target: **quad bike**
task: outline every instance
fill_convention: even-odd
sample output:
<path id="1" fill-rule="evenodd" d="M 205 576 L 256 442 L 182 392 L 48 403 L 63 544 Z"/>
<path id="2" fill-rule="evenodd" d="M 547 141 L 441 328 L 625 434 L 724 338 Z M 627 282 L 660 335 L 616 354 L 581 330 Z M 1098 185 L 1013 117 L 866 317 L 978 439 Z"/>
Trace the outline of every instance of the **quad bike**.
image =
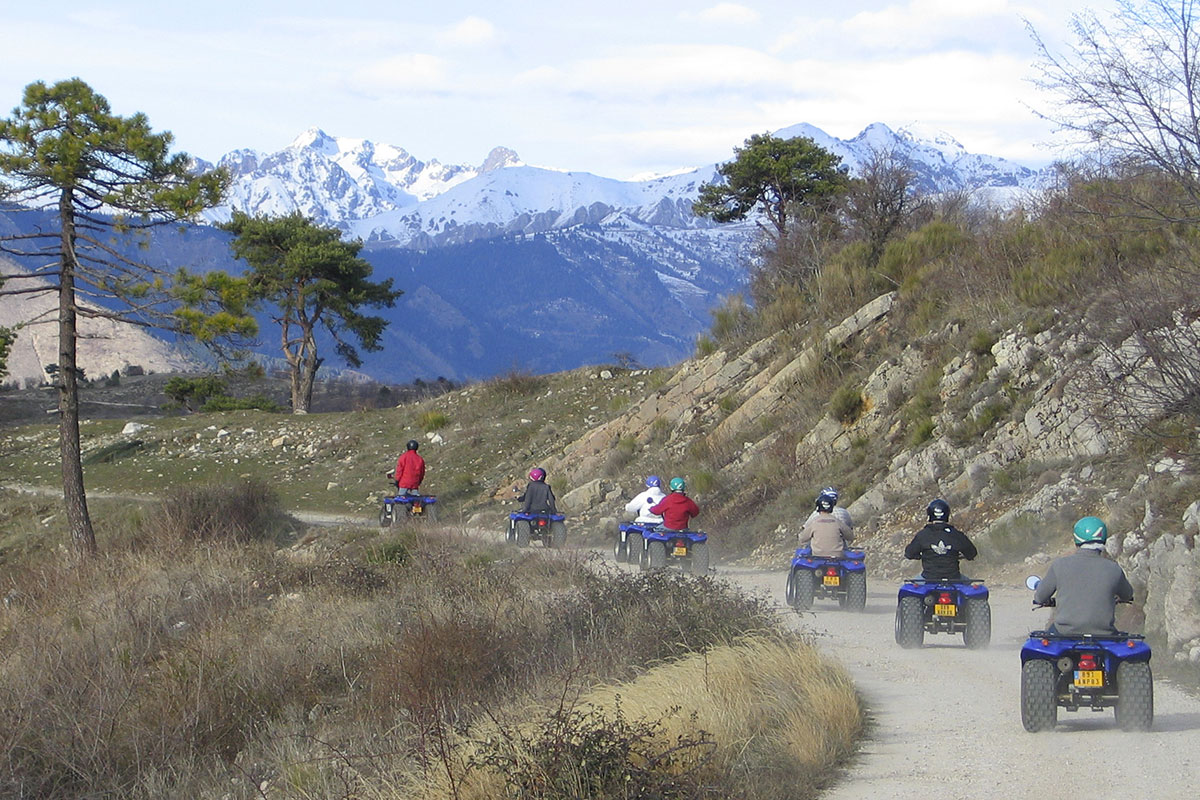
<path id="1" fill-rule="evenodd" d="M 935 634 L 939 633 L 962 634 L 967 649 L 985 648 L 991 640 L 991 616 L 988 591 L 982 580 L 954 580 L 928 581 L 918 578 L 906 581 L 899 590 L 895 622 L 895 640 L 902 648 L 916 648 L 923 645 L 925 633 Z"/>
<path id="2" fill-rule="evenodd" d="M 1072 712 L 1086 707 L 1098 713 L 1109 707 L 1113 707 L 1118 726 L 1125 731 L 1147 731 L 1153 723 L 1153 678 L 1150 665 L 1151 649 L 1141 635 L 1120 632 L 1109 635 L 1065 635 L 1046 630 L 1031 631 L 1022 649 L 1021 708 L 1022 724 L 1027 731 L 1034 732 L 1052 729 L 1057 721 L 1057 712 L 1060 707 Z M 1040 579 L 1031 575 L 1026 586 L 1035 590 Z"/>
<path id="3" fill-rule="evenodd" d="M 710 556 L 707 533 L 692 530 L 674 531 L 655 526 L 645 526 L 642 533 L 643 547 L 638 562 L 641 570 L 653 570 L 667 568 L 669 562 L 678 562 L 685 573 L 703 574 L 708 572 L 710 565 Z M 635 551 L 631 548 L 629 557 L 632 564 Z"/>
<path id="4" fill-rule="evenodd" d="M 863 551 L 846 549 L 842 558 L 813 557 L 810 547 L 797 548 L 792 559 L 786 587 L 785 596 L 788 605 L 802 611 L 811 608 L 816 598 L 836 599 L 840 607 L 861 612 L 865 607 L 867 590 L 866 571 Z"/>
<path id="5" fill-rule="evenodd" d="M 618 524 L 618 533 L 614 548 L 614 558 L 619 563 L 630 563 L 639 564 L 644 549 L 644 539 L 646 532 L 654 528 L 656 523 L 623 522 Z"/>
<path id="6" fill-rule="evenodd" d="M 546 547 L 559 549 L 565 546 L 566 536 L 565 516 L 559 514 L 512 512 L 509 516 L 509 524 L 506 536 L 506 542 L 515 543 L 519 547 L 528 547 L 532 541 L 541 541 Z"/>
<path id="7" fill-rule="evenodd" d="M 382 498 L 382 503 L 379 519 L 381 527 L 391 527 L 398 517 L 409 519 L 428 519 L 435 522 L 437 518 L 436 496 L 427 495 L 398 494 Z M 388 478 L 392 477 L 392 473 L 388 473 Z M 393 486 L 397 486 L 393 480 Z"/>

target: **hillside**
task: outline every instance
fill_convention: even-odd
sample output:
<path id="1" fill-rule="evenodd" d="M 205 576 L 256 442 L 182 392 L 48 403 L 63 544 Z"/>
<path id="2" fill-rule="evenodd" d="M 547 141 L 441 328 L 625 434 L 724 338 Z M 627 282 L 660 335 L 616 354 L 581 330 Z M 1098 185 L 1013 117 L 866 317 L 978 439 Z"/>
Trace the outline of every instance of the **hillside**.
<path id="1" fill-rule="evenodd" d="M 1193 549 L 1200 492 L 1186 460 L 1129 435 L 1101 418 L 1082 382 L 1099 354 L 1082 347 L 1078 323 L 1063 319 L 1036 333 L 1025 324 L 979 336 L 952 322 L 915 342 L 905 342 L 903 297 L 884 293 L 800 348 L 782 334 L 690 359 L 674 369 L 590 368 L 543 376 L 516 373 L 398 408 L 294 417 L 253 412 L 147 419 L 124 431 L 123 420 L 90 420 L 83 429 L 89 489 L 106 493 L 158 493 L 168 486 L 252 476 L 272 481 L 288 506 L 309 513 L 370 520 L 375 514 L 385 472 L 407 439 L 416 437 L 429 464 L 428 490 L 438 495 L 443 520 L 466 529 L 503 530 L 508 500 L 530 466 L 542 465 L 569 515 L 573 540 L 601 547 L 645 474 L 684 475 L 704 510 L 703 527 L 714 537 L 719 560 L 750 557 L 759 565 L 782 565 L 818 486 L 832 483 L 841 488 L 871 555 L 871 572 L 886 579 L 912 573 L 899 554 L 936 495 L 950 500 L 955 523 L 970 533 L 982 552 L 976 572 L 1009 576 L 1042 569 L 1050 557 L 1068 550 L 1070 524 L 1079 516 L 1098 513 L 1111 524 L 1110 552 L 1121 559 L 1135 584 L 1148 628 L 1169 650 L 1163 657 L 1200 662 L 1200 564 Z M 23 484 L 54 484 L 57 474 L 56 431 L 43 424 L 10 430 L 0 447 L 5 473 Z M 837 385 L 821 375 L 832 352 L 860 364 L 851 411 L 830 403 Z"/>

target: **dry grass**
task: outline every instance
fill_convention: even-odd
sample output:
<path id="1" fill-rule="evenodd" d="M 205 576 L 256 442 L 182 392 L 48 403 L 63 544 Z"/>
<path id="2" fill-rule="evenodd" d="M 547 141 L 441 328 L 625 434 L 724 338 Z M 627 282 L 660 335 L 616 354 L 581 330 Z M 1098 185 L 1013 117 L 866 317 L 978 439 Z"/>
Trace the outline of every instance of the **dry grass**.
<path id="1" fill-rule="evenodd" d="M 456 756 L 457 786 L 450 786 L 444 773 L 418 795 L 427 799 L 453 797 L 465 800 L 506 797 L 733 797 L 763 799 L 812 797 L 853 749 L 864 723 L 861 706 L 846 672 L 794 637 L 759 636 L 656 667 L 629 683 L 598 688 L 570 703 L 576 714 L 564 715 L 560 708 L 542 712 L 542 720 L 510 724 L 493 721 L 475 730 Z M 629 794 L 597 794 L 598 768 L 606 762 L 585 748 L 563 749 L 546 732 L 578 742 L 628 741 L 625 787 Z M 487 768 L 487 753 L 503 752 L 504 772 Z M 548 751 L 559 756 L 556 776 L 544 771 Z M 609 737 L 596 736 L 598 719 L 608 720 Z M 655 793 L 638 793 L 633 780 L 648 782 Z M 575 763 L 562 764 L 564 751 L 584 757 Z M 525 779 L 525 786 L 513 786 L 514 775 Z M 564 719 L 575 721 L 575 728 L 562 725 Z"/>

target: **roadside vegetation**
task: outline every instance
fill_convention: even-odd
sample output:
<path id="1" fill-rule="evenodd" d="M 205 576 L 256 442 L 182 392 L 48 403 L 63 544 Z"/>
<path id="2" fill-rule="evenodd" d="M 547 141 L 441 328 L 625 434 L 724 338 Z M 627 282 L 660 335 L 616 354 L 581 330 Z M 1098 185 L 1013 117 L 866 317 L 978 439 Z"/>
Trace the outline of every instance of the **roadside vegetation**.
<path id="1" fill-rule="evenodd" d="M 0 609 L 0 752 L 0 794 L 17 797 L 210 798 L 447 797 L 806 797 L 795 785 L 818 786 L 851 751 L 864 721 L 847 676 L 801 640 L 778 630 L 771 607 L 710 578 L 597 570 L 583 558 L 501 548 L 448 528 L 298 530 L 269 486 L 247 481 L 180 488 L 155 505 L 97 505 L 102 557 L 71 562 L 61 556 L 68 539 L 21 550 L 11 546 L 16 531 L 38 527 L 47 504 L 7 491 L 0 493 L 0 536 L 5 537 L 4 602 Z"/>

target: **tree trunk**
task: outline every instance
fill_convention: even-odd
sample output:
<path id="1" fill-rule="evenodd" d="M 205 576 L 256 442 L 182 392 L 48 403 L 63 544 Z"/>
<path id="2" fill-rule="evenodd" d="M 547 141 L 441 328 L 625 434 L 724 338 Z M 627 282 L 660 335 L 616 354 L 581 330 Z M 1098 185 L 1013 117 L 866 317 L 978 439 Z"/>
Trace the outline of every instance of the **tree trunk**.
<path id="1" fill-rule="evenodd" d="M 63 192 L 59 206 L 62 248 L 61 275 L 59 294 L 59 418 L 61 464 L 65 510 L 74 546 L 82 556 L 94 555 L 98 549 L 87 505 L 83 477 L 79 423 L 75 278 L 76 263 L 73 206 L 69 192 Z"/>
<path id="2" fill-rule="evenodd" d="M 324 359 L 317 357 L 316 343 L 311 329 L 305 331 L 304 340 L 300 351 L 291 362 L 291 397 L 293 414 L 307 414 L 311 406 L 316 374 Z"/>

